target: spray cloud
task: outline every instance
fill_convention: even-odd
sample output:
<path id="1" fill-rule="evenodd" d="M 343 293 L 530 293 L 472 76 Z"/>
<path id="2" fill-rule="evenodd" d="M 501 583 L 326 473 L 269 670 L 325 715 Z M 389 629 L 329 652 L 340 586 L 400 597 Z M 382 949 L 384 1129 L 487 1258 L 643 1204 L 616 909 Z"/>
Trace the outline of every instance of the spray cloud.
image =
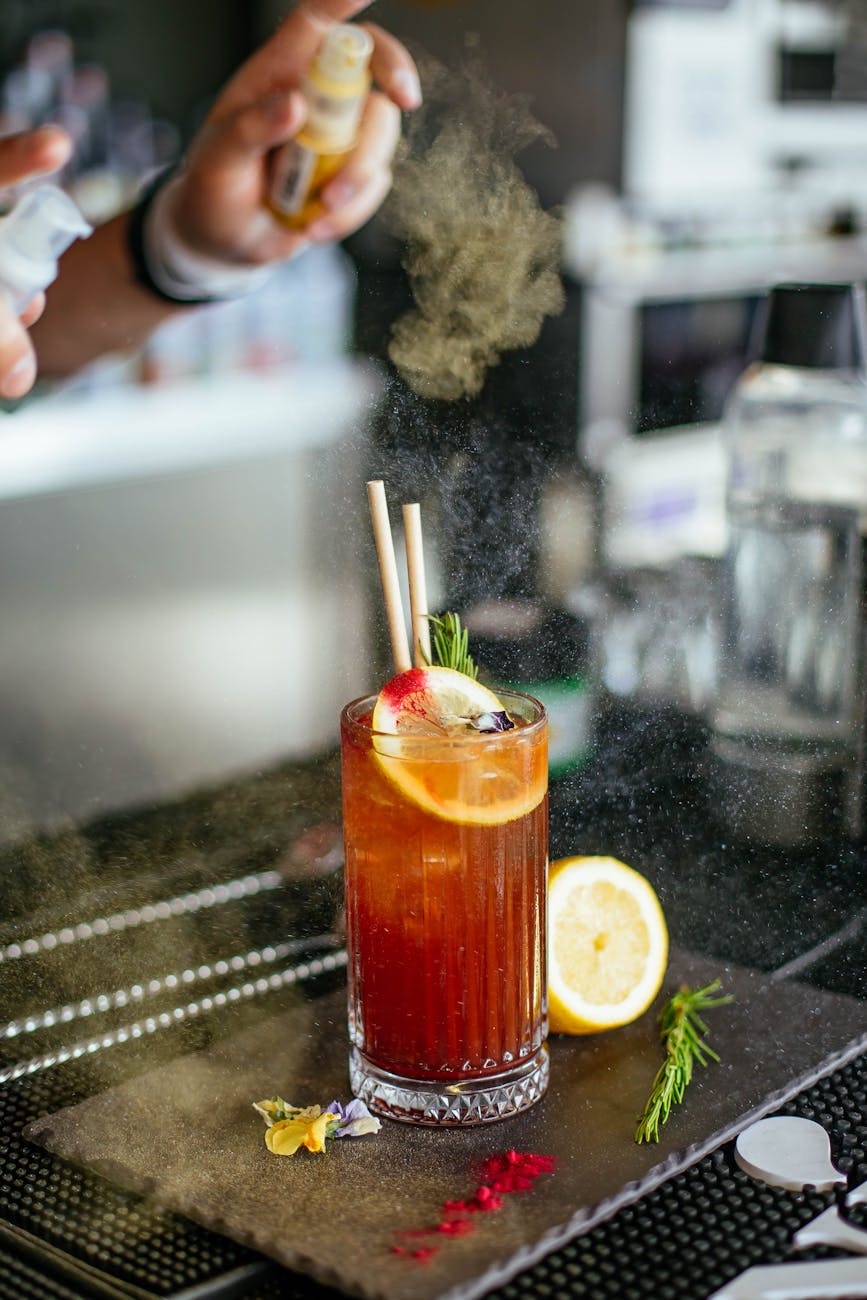
<path id="1" fill-rule="evenodd" d="M 487 371 L 504 351 L 535 343 L 545 317 L 562 311 L 564 296 L 559 272 L 561 237 L 559 217 L 544 210 L 514 161 L 516 153 L 539 138 L 554 143 L 546 129 L 534 119 L 523 96 L 507 96 L 492 87 L 477 60 L 453 74 L 426 56 L 420 61 L 426 104 L 412 117 L 385 217 L 405 246 L 404 262 L 416 305 L 394 324 L 388 353 L 405 380 L 422 397 L 451 400 L 480 393 Z"/>

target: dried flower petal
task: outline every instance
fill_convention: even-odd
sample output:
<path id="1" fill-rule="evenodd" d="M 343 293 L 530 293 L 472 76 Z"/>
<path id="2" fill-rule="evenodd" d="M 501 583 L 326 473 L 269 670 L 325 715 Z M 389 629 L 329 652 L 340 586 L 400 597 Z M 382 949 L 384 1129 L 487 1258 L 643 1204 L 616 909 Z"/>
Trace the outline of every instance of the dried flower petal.
<path id="1" fill-rule="evenodd" d="M 476 1224 L 469 1218 L 451 1218 L 446 1216 L 457 1214 L 466 1215 L 498 1211 L 503 1205 L 503 1192 L 508 1194 L 529 1190 L 540 1175 L 552 1171 L 556 1165 L 553 1157 L 527 1153 L 518 1153 L 513 1149 L 505 1153 L 487 1157 L 482 1163 L 483 1180 L 471 1198 L 445 1201 L 442 1208 L 443 1217 L 434 1228 L 402 1229 L 399 1234 L 403 1238 L 423 1236 L 433 1233 L 456 1237 L 467 1235 L 475 1230 Z M 391 1248 L 394 1253 L 416 1259 L 426 1259 L 434 1248 L 422 1248 L 415 1252 L 405 1247 L 396 1245 Z"/>
<path id="2" fill-rule="evenodd" d="M 503 732 L 514 728 L 515 724 L 509 717 L 505 710 L 493 710 L 481 714 L 474 718 L 468 719 L 469 725 L 482 733 L 492 733 Z"/>
<path id="3" fill-rule="evenodd" d="M 278 1096 L 273 1098 L 259 1102 L 253 1103 L 253 1107 L 265 1120 L 270 1125 L 277 1121 L 300 1117 L 305 1118 L 309 1117 L 314 1118 L 321 1113 L 321 1107 L 317 1106 L 304 1108 L 297 1108 Z"/>
<path id="4" fill-rule="evenodd" d="M 273 1154 L 287 1156 L 294 1155 L 301 1145 L 307 1130 L 306 1122 L 288 1119 L 274 1122 L 266 1131 L 265 1138 L 266 1145 Z"/>
<path id="5" fill-rule="evenodd" d="M 324 1151 L 327 1128 L 330 1122 L 335 1118 L 331 1113 L 326 1111 L 320 1115 L 309 1125 L 307 1134 L 304 1140 L 305 1147 L 310 1151 L 316 1153 Z"/>
<path id="6" fill-rule="evenodd" d="M 477 1212 L 490 1212 L 495 1211 L 501 1208 L 503 1204 L 503 1198 L 499 1195 L 492 1194 L 487 1187 L 481 1187 L 477 1194 L 476 1201 L 473 1207 Z M 486 1197 L 482 1197 L 482 1192 L 486 1192 L 490 1193 Z"/>
<path id="7" fill-rule="evenodd" d="M 363 1101 L 355 1098 L 345 1106 L 334 1100 L 325 1111 L 319 1104 L 301 1108 L 293 1106 L 278 1096 L 252 1104 L 253 1108 L 263 1117 L 267 1126 L 265 1137 L 267 1148 L 277 1155 L 292 1155 L 302 1145 L 312 1152 L 324 1151 L 326 1139 L 330 1137 L 355 1137 L 380 1131 L 382 1123 L 372 1115 Z"/>
<path id="8" fill-rule="evenodd" d="M 463 1236 L 467 1235 L 475 1230 L 475 1226 L 469 1219 L 458 1219 L 456 1220 L 443 1220 L 438 1226 L 438 1231 L 444 1234 L 454 1236 Z"/>
<path id="9" fill-rule="evenodd" d="M 336 1137 L 356 1137 L 371 1133 L 378 1133 L 381 1129 L 381 1122 L 371 1114 L 367 1106 L 361 1099 L 355 1098 L 344 1107 L 341 1103 L 334 1101 L 327 1108 L 334 1114 L 338 1121 L 328 1135 Z"/>
<path id="10" fill-rule="evenodd" d="M 315 1154 L 324 1151 L 327 1127 L 335 1117 L 329 1112 L 322 1112 L 319 1106 L 307 1108 L 307 1112 L 316 1111 L 316 1116 L 308 1113 L 297 1115 L 291 1118 L 277 1121 L 266 1130 L 265 1139 L 268 1149 L 275 1155 L 291 1156 L 302 1146 Z"/>
<path id="11" fill-rule="evenodd" d="M 253 1109 L 262 1116 L 268 1126 L 272 1126 L 275 1122 L 277 1108 L 275 1100 L 264 1100 L 257 1103 L 253 1103 Z"/>

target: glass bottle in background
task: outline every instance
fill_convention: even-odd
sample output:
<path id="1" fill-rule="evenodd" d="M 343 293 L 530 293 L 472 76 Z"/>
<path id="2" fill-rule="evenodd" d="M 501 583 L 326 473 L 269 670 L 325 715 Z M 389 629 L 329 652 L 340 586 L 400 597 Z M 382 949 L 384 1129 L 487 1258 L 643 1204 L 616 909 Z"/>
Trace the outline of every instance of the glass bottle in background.
<path id="1" fill-rule="evenodd" d="M 731 832 L 762 843 L 794 847 L 831 832 L 860 837 L 863 751 L 863 541 L 867 528 L 867 380 L 865 376 L 865 313 L 863 289 L 850 285 L 789 284 L 772 289 L 764 306 L 757 356 L 740 379 L 729 400 L 725 416 L 728 462 L 727 513 L 729 533 L 720 615 L 719 676 L 711 716 L 714 800 Z"/>
<path id="2" fill-rule="evenodd" d="M 69 88 L 73 77 L 74 63 L 74 49 L 72 37 L 67 31 L 56 29 L 45 29 L 35 33 L 29 40 L 25 55 L 25 67 L 41 79 L 48 92 L 47 118 L 52 118 L 57 109 L 63 104 L 69 102 Z"/>

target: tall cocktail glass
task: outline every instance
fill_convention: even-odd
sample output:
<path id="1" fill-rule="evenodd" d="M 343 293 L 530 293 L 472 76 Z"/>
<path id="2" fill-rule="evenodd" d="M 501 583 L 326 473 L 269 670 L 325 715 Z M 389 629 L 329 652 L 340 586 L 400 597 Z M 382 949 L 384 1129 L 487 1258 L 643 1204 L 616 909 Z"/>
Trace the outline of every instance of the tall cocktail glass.
<path id="1" fill-rule="evenodd" d="M 353 1092 L 378 1114 L 412 1123 L 451 1126 L 482 1123 L 510 1116 L 539 1101 L 547 1086 L 546 900 L 548 835 L 547 784 L 547 717 L 541 703 L 517 692 L 497 692 L 516 726 L 498 734 L 391 735 L 372 731 L 373 696 L 346 706 L 341 722 L 351 1081 Z"/>

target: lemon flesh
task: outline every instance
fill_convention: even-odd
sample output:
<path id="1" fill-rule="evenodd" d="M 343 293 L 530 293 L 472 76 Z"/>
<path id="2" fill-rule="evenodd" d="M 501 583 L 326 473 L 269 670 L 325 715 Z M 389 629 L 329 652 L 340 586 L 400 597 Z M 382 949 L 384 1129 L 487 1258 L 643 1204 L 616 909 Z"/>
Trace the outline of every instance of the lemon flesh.
<path id="1" fill-rule="evenodd" d="M 560 860 L 551 865 L 548 890 L 548 957 L 549 1025 L 552 1032 L 589 1033 L 624 1025 L 637 1018 L 649 1007 L 661 987 L 668 961 L 668 935 L 663 911 L 653 888 L 643 876 L 615 858 L 605 857 L 575 857 Z"/>

